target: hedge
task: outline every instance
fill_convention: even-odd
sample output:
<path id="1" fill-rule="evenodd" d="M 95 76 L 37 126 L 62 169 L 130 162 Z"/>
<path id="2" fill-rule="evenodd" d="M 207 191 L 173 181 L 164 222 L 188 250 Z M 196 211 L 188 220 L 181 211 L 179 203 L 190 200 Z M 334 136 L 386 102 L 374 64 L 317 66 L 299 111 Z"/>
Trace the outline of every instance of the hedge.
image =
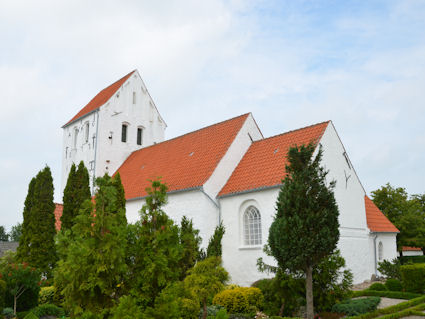
<path id="1" fill-rule="evenodd" d="M 425 255 L 421 256 L 406 256 L 400 257 L 400 260 L 403 265 L 405 264 L 412 263 L 425 263 Z"/>
<path id="2" fill-rule="evenodd" d="M 391 279 L 387 279 L 387 282 L 386 280 L 385 285 L 389 291 L 402 291 L 402 284 L 399 280 L 389 278 Z"/>
<path id="3" fill-rule="evenodd" d="M 236 287 L 238 288 L 228 289 L 224 290 L 217 294 L 213 299 L 213 304 L 222 306 L 226 308 L 227 312 L 232 314 L 241 313 L 245 313 L 254 312 L 260 308 L 262 304 L 263 300 L 263 294 L 259 288 L 249 287 Z"/>
<path id="4" fill-rule="evenodd" d="M 66 314 L 65 313 L 63 309 L 53 304 L 43 304 L 33 309 L 32 311 L 37 317 L 52 316 L 58 317 L 62 317 Z"/>
<path id="5" fill-rule="evenodd" d="M 370 297 L 358 299 L 352 299 L 336 304 L 332 307 L 332 312 L 339 313 L 343 313 L 349 316 L 353 316 L 366 313 L 375 310 L 380 302 L 380 297 L 372 296 L 374 297 Z"/>
<path id="6" fill-rule="evenodd" d="M 425 264 L 415 264 L 411 265 L 404 265 L 400 267 L 401 274 L 404 287 L 407 291 L 411 292 L 422 293 L 425 289 Z"/>
<path id="7" fill-rule="evenodd" d="M 367 296 L 375 296 L 391 298 L 400 299 L 404 299 L 408 300 L 416 298 L 422 296 L 422 294 L 412 293 L 408 292 L 390 291 L 374 291 L 367 289 L 366 290 L 358 291 L 353 291 L 351 297 L 356 298 L 354 297 Z"/>
<path id="8" fill-rule="evenodd" d="M 380 283 L 376 283 L 378 282 L 374 283 L 369 287 L 370 290 L 379 291 L 384 291 L 388 290 L 387 288 L 384 284 Z"/>

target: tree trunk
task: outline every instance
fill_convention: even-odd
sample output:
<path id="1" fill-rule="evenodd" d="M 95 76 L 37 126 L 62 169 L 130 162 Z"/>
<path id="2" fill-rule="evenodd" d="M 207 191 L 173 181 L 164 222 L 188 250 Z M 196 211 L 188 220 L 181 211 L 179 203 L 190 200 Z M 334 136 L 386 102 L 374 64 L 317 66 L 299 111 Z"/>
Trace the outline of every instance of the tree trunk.
<path id="1" fill-rule="evenodd" d="M 306 301 L 307 319 L 313 319 L 314 317 L 313 293 L 313 284 L 312 271 L 312 267 L 308 266 L 306 270 Z"/>
<path id="2" fill-rule="evenodd" d="M 16 310 L 17 302 L 17 298 L 15 294 L 14 297 L 14 314 L 16 317 Z"/>
<path id="3" fill-rule="evenodd" d="M 203 301 L 203 317 L 201 318 L 206 319 L 207 317 L 207 303 L 205 298 Z"/>
<path id="4" fill-rule="evenodd" d="M 284 308 L 285 304 L 283 301 L 282 304 L 280 308 L 278 316 L 282 317 L 283 315 Z"/>

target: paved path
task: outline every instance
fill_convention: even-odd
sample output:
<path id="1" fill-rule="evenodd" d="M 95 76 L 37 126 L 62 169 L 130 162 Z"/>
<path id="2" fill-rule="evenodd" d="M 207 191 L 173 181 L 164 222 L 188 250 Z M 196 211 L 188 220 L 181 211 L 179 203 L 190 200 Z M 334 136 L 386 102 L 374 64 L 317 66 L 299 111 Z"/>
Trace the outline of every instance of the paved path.
<path id="1" fill-rule="evenodd" d="M 395 299 L 391 298 L 381 297 L 381 300 L 377 308 L 380 309 L 395 305 L 400 303 L 403 302 L 407 301 L 408 300 L 400 299 Z"/>

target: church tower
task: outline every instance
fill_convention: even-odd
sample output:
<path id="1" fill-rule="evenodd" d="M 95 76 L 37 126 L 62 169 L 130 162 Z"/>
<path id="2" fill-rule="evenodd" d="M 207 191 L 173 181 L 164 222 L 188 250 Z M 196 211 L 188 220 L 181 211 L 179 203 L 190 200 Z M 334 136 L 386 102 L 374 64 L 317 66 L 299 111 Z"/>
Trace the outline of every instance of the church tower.
<path id="1" fill-rule="evenodd" d="M 132 152 L 141 148 L 155 144 L 163 141 L 166 125 L 158 111 L 138 71 L 134 70 L 122 78 L 101 91 L 69 121 L 63 127 L 62 174 L 61 195 L 65 187 L 70 169 L 73 163 L 77 165 L 82 160 L 89 171 L 92 193 L 95 178 L 102 176 L 106 173 L 112 175 Z"/>

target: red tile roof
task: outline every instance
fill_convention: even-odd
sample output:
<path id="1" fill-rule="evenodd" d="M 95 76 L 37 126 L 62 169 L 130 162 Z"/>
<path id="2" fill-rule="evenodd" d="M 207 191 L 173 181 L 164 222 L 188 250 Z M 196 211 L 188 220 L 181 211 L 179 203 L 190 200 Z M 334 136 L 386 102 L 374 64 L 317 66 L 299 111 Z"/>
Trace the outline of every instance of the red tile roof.
<path id="1" fill-rule="evenodd" d="M 54 213 L 55 217 L 55 227 L 56 231 L 59 231 L 61 227 L 61 218 L 63 211 L 63 204 L 61 204 L 55 203 L 55 209 Z"/>
<path id="2" fill-rule="evenodd" d="M 254 142 L 250 147 L 219 194 L 221 196 L 245 191 L 258 189 L 280 185 L 285 175 L 285 166 L 287 163 L 287 152 L 291 146 L 306 144 L 311 142 L 316 143 L 320 140 L 329 122 L 324 122 L 265 139 Z"/>
<path id="3" fill-rule="evenodd" d="M 115 82 L 101 91 L 84 107 L 69 121 L 63 126 L 66 126 L 83 116 L 97 109 L 107 102 L 117 91 L 135 71 L 134 70 L 119 80 Z"/>
<path id="4" fill-rule="evenodd" d="M 142 197 L 148 195 L 144 189 L 151 185 L 148 180 L 160 177 L 168 185 L 169 191 L 181 190 L 199 187 L 203 185 L 211 175 L 221 159 L 224 156 L 249 114 L 245 114 L 235 118 L 203 128 L 199 130 L 139 150 L 132 153 L 117 171 L 121 177 L 127 199 Z"/>
<path id="5" fill-rule="evenodd" d="M 372 232 L 400 232 L 379 209 L 368 196 L 365 196 L 365 206 L 366 212 L 367 224 L 369 228 Z"/>
<path id="6" fill-rule="evenodd" d="M 402 247 L 402 251 L 422 251 L 422 249 L 418 247 L 414 247 L 404 246 Z"/>

